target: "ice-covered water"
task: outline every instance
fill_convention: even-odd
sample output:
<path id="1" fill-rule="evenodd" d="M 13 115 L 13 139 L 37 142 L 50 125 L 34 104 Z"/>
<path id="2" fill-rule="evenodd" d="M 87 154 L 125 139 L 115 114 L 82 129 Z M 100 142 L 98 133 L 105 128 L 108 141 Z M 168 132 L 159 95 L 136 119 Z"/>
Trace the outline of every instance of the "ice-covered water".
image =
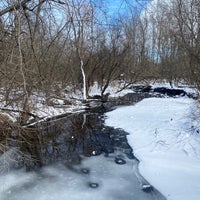
<path id="1" fill-rule="evenodd" d="M 14 171 L 0 176 L 0 199 L 3 200 L 58 200 L 64 200 L 68 199 L 73 200 L 106 200 L 104 199 L 113 200 L 125 200 L 138 199 L 136 200 L 162 199 L 161 195 L 153 190 L 149 193 L 141 190 L 143 180 L 138 177 L 134 169 L 137 164 L 135 159 L 129 159 L 124 156 L 115 154 L 112 154 L 107 157 L 103 155 L 84 158 L 80 164 L 72 166 L 61 164 L 54 165 L 42 168 L 40 171 L 36 172 Z M 116 162 L 116 158 L 123 160 L 124 162 L 120 164 Z"/>

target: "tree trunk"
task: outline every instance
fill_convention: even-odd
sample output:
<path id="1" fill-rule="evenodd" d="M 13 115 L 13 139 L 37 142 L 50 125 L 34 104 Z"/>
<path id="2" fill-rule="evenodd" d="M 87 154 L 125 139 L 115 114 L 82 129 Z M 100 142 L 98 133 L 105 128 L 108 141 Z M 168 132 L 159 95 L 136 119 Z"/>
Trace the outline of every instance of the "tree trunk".
<path id="1" fill-rule="evenodd" d="M 85 72 L 83 66 L 83 62 L 81 58 L 81 70 L 83 81 L 83 100 L 87 100 L 87 93 L 86 80 Z"/>

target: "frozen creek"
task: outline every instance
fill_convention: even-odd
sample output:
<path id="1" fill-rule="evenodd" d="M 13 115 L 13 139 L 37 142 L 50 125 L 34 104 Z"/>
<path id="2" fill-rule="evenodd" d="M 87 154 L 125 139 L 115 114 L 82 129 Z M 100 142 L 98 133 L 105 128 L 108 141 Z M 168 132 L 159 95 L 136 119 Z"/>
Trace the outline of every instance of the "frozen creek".
<path id="1" fill-rule="evenodd" d="M 138 172 L 138 161 L 134 156 L 132 150 L 127 141 L 127 133 L 120 129 L 115 129 L 104 125 L 105 118 L 104 114 L 111 105 L 105 105 L 108 106 L 90 110 L 84 113 L 72 114 L 60 119 L 43 123 L 33 128 L 19 139 L 15 135 L 5 139 L 10 149 L 0 157 L 0 168 L 1 172 L 0 179 L 0 200 L 67 200 L 83 200 L 130 200 L 134 199 L 141 200 L 164 200 L 165 198 L 153 187 L 142 190 L 142 187 L 148 186 L 147 182 Z M 141 100 L 144 96 L 138 96 L 133 93 L 133 97 L 129 94 L 125 102 L 128 103 Z"/>

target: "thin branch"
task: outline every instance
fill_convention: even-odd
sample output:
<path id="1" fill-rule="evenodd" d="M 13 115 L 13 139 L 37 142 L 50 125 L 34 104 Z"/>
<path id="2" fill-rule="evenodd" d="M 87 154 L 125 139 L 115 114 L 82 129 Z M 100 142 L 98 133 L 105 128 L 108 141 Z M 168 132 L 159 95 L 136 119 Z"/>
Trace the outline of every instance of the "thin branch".
<path id="1" fill-rule="evenodd" d="M 0 108 L 1 111 L 16 112 L 14 113 L 26 114 L 36 119 L 40 119 L 38 116 L 32 113 L 20 110 L 11 109 L 5 108 Z"/>
<path id="2" fill-rule="evenodd" d="M 7 13 L 10 12 L 17 10 L 24 6 L 29 2 L 32 0 L 25 0 L 21 2 L 19 2 L 8 7 L 0 11 L 0 16 L 2 16 Z"/>

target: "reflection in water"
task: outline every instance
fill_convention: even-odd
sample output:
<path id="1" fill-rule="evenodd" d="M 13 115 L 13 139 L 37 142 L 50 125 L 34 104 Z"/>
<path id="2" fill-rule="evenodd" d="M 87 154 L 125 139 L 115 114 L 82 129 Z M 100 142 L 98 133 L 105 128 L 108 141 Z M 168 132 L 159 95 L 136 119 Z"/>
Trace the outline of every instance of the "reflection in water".
<path id="1" fill-rule="evenodd" d="M 132 158 L 132 150 L 128 144 L 126 138 L 126 133 L 120 130 L 116 130 L 110 127 L 105 127 L 103 117 L 97 113 L 80 113 L 71 115 L 53 122 L 46 122 L 41 124 L 38 133 L 34 133 L 35 137 L 32 138 L 31 145 L 26 145 L 26 153 L 30 154 L 37 162 L 34 162 L 34 165 L 42 166 L 64 161 L 65 163 L 69 163 L 73 164 L 80 163 L 81 157 L 82 155 L 87 157 L 100 155 L 101 153 L 105 153 L 105 155 L 109 155 L 109 153 L 113 153 L 115 149 L 120 149 L 127 154 L 128 157 Z"/>
<path id="2" fill-rule="evenodd" d="M 129 158 L 133 157 L 131 149 L 127 142 L 126 136 L 127 134 L 121 130 L 116 129 L 104 126 L 104 122 L 103 115 L 93 112 L 95 113 L 79 113 L 70 115 L 61 119 L 47 122 L 43 122 L 37 125 L 38 126 L 26 131 L 22 132 L 16 137 L 9 135 L 4 139 L 10 149 L 7 153 L 6 158 L 8 158 L 6 162 L 9 163 L 11 168 L 19 168 L 24 167 L 28 170 L 36 169 L 46 165 L 62 162 L 74 164 L 80 163 L 82 155 L 87 157 L 100 155 L 102 153 L 108 155 L 119 149 L 126 154 Z"/>

